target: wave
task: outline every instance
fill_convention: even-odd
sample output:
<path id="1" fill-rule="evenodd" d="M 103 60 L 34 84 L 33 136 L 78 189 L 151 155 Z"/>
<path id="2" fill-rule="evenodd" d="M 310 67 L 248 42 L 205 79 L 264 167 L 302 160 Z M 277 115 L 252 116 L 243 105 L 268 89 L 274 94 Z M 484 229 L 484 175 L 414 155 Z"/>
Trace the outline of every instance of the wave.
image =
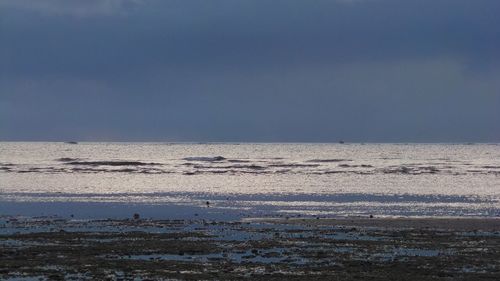
<path id="1" fill-rule="evenodd" d="M 305 162 L 322 163 L 327 163 L 338 162 L 353 161 L 349 159 L 310 159 L 312 160 L 308 160 Z"/>
<path id="2" fill-rule="evenodd" d="M 143 166 L 162 165 L 159 163 L 151 163 L 136 161 L 71 161 L 69 162 L 65 162 L 65 164 L 72 165 L 79 165 L 98 166 Z"/>
<path id="3" fill-rule="evenodd" d="M 216 156 L 214 157 L 187 157 L 183 158 L 183 160 L 190 161 L 197 161 L 214 162 L 226 160 L 226 158 L 221 156 Z"/>

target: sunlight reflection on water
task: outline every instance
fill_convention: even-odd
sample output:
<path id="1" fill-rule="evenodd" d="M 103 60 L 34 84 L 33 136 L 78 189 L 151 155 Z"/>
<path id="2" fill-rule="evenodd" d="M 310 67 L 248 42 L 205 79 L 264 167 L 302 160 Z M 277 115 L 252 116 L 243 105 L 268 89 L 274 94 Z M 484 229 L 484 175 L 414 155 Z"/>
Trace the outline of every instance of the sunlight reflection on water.
<path id="1" fill-rule="evenodd" d="M 460 145 L 443 144 L 214 144 L 128 143 L 81 143 L 76 145 L 61 143 L 2 143 L 0 145 L 0 200 L 7 202 L 89 202 L 157 204 L 169 204 L 201 207 L 209 199 L 212 207 L 222 210 L 258 210 L 260 214 L 271 213 L 341 215 L 365 214 L 394 215 L 448 215 L 500 216 L 500 146 L 495 144 Z"/>

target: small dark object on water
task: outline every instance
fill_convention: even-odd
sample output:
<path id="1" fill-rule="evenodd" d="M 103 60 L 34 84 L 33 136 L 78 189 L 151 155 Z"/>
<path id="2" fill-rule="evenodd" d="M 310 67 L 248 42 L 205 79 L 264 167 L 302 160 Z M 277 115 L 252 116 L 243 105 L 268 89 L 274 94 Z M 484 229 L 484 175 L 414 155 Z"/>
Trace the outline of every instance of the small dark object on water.
<path id="1" fill-rule="evenodd" d="M 368 217 L 372 218 L 375 216 L 371 215 Z"/>
<path id="2" fill-rule="evenodd" d="M 133 219 L 136 220 L 140 219 L 140 215 L 138 213 L 134 213 L 133 215 Z"/>
<path id="3" fill-rule="evenodd" d="M 207 201 L 206 202 L 207 207 L 209 207 L 210 203 L 211 202 Z"/>
<path id="4" fill-rule="evenodd" d="M 339 144 L 344 144 L 345 143 L 342 139 L 341 141 L 340 139 Z"/>
<path id="5" fill-rule="evenodd" d="M 68 141 L 64 143 L 68 144 L 78 144 L 78 142 L 74 141 Z"/>

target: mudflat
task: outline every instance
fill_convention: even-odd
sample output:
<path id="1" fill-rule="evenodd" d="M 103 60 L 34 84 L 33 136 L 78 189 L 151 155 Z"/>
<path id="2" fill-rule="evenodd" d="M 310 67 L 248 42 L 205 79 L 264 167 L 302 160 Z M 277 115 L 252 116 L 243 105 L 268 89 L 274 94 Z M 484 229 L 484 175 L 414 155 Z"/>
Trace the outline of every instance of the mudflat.
<path id="1" fill-rule="evenodd" d="M 331 219 L 298 218 L 290 219 L 256 219 L 236 222 L 193 220 L 146 220 L 142 219 L 106 220 L 72 220 L 57 218 L 37 218 L 3 217 L 0 221 L 0 279 L 18 278 L 37 280 L 89 280 L 93 279 L 124 280 L 241 280 L 245 279 L 256 280 L 500 280 L 500 225 L 498 219 L 455 218 L 353 218 Z"/>
<path id="2" fill-rule="evenodd" d="M 344 218 L 327 218 L 321 219 L 301 218 L 279 219 L 261 219 L 261 221 L 278 223 L 315 225 L 332 226 L 338 225 L 343 226 L 375 227 L 380 228 L 395 228 L 400 229 L 404 228 L 421 229 L 447 230 L 462 231 L 500 231 L 500 218 L 480 218 L 472 217 L 468 218 L 460 217 L 451 218 L 435 217 L 412 217 L 414 218 L 402 217 L 368 218 L 362 217 L 346 217 Z M 259 219 L 250 220 L 255 221 Z"/>

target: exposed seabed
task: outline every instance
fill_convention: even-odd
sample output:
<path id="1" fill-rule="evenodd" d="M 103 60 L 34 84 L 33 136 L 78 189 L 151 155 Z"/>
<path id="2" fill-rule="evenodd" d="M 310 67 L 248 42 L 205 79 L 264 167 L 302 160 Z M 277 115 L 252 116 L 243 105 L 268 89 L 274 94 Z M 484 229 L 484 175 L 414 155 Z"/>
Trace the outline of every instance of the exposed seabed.
<path id="1" fill-rule="evenodd" d="M 469 280 L 497 280 L 500 276 L 500 219 L 472 218 L 467 219 L 445 218 L 354 218 L 331 219 L 296 218 L 274 218 L 246 219 L 238 221 L 186 220 L 114 219 L 96 220 L 68 219 L 57 217 L 36 217 L 2 216 L 0 223 L 0 278 L 7 280 L 90 280 L 237 280 L 241 279 L 262 280 Z"/>

